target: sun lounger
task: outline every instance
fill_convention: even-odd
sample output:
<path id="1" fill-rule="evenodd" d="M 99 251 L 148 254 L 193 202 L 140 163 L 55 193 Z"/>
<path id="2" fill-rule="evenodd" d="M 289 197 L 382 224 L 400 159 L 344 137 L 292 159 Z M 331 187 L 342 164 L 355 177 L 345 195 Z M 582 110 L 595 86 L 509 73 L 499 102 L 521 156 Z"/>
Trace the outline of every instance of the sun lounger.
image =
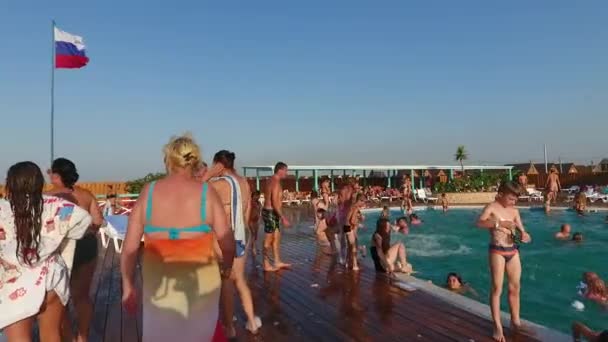
<path id="1" fill-rule="evenodd" d="M 580 187 L 578 186 L 571 186 L 570 188 L 562 189 L 561 190 L 562 192 L 566 192 L 570 195 L 577 193 L 580 191 Z"/>
<path id="2" fill-rule="evenodd" d="M 599 201 L 601 201 L 604 203 L 608 203 L 608 195 L 602 194 L 595 192 L 592 194 L 587 196 L 587 199 L 592 203 Z"/>
<path id="3" fill-rule="evenodd" d="M 417 200 L 421 201 L 427 204 L 429 199 L 427 198 L 426 193 L 424 189 L 416 189 L 415 192 L 416 201 Z"/>
<path id="4" fill-rule="evenodd" d="M 128 221 L 128 215 L 110 215 L 105 217 L 105 225 L 99 229 L 102 245 L 106 249 L 108 246 L 111 240 L 114 248 L 117 253 L 120 253 L 122 249 L 122 241 L 124 240 L 126 233 Z"/>
<path id="5" fill-rule="evenodd" d="M 544 196 L 542 192 L 536 189 L 532 188 L 527 188 L 526 190 L 532 201 L 536 200 L 537 201 L 541 201 L 541 203 L 544 199 Z"/>
<path id="6" fill-rule="evenodd" d="M 426 197 L 428 202 L 429 201 L 430 201 L 434 203 L 437 203 L 438 199 L 438 197 L 433 197 L 431 190 L 427 188 L 425 188 L 424 190 L 423 188 Z"/>

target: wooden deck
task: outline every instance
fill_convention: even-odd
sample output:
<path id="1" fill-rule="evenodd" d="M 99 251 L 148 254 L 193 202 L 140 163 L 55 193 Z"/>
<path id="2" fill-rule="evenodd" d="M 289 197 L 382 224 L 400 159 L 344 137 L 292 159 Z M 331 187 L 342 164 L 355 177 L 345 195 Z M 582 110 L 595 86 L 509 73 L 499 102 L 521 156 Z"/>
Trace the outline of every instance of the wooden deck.
<path id="1" fill-rule="evenodd" d="M 329 258 L 317 252 L 311 235 L 295 231 L 284 234 L 282 253 L 285 260 L 294 264 L 293 269 L 266 275 L 253 261 L 248 264 L 249 283 L 253 293 L 256 312 L 262 319 L 264 325 L 257 336 L 248 335 L 243 328 L 244 316 L 237 299 L 238 341 L 464 341 L 491 341 L 491 323 L 442 301 L 421 291 L 405 292 L 391 285 L 385 276 L 376 274 L 369 266 L 357 274 L 346 272 Z M 111 248 L 101 250 L 92 290 L 95 306 L 90 341 L 128 342 L 141 340 L 141 309 L 138 317 L 129 316 L 121 307 L 121 279 L 119 269 L 119 255 Z M 537 341 L 532 338 L 520 335 L 511 337 L 507 335 L 509 341 Z M 141 285 L 141 278 L 138 274 L 137 280 Z"/>

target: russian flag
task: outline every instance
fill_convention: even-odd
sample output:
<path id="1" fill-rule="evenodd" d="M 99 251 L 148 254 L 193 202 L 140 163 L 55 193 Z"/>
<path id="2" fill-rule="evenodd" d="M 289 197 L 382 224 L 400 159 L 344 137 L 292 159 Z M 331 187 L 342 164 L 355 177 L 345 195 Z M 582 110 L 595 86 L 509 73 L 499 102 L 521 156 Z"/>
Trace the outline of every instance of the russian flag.
<path id="1" fill-rule="evenodd" d="M 71 34 L 54 27 L 55 53 L 55 68 L 80 68 L 86 66 L 89 60 L 85 53 L 85 46 L 82 37 Z"/>

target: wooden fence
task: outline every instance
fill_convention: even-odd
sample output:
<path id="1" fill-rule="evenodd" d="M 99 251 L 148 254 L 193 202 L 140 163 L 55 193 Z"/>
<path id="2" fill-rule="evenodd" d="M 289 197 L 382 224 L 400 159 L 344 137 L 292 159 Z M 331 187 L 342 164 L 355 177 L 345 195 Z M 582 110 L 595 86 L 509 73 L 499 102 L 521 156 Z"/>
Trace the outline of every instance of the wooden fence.
<path id="1" fill-rule="evenodd" d="M 127 193 L 126 188 L 126 182 L 91 182 L 87 183 L 78 183 L 79 187 L 86 189 L 90 191 L 96 195 L 105 195 L 109 193 L 123 194 Z M 0 193 L 3 194 L 5 193 L 4 185 L 0 185 Z M 49 184 L 45 184 L 44 191 L 49 190 L 52 186 Z"/>

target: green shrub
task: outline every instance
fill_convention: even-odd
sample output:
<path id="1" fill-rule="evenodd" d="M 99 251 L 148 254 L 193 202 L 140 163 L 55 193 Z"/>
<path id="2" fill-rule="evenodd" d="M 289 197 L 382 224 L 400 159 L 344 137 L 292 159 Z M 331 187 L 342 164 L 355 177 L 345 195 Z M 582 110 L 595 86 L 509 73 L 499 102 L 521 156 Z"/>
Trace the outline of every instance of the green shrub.
<path id="1" fill-rule="evenodd" d="M 159 172 L 160 173 L 148 173 L 145 177 L 133 180 L 127 182 L 126 186 L 126 190 L 128 193 L 139 194 L 145 185 L 146 184 L 151 182 L 163 178 L 167 174 Z"/>
<path id="2" fill-rule="evenodd" d="M 433 190 L 435 193 L 454 192 L 480 192 L 491 191 L 503 181 L 509 180 L 509 176 L 508 173 L 485 172 L 474 171 L 468 173 L 464 177 L 453 179 L 446 183 L 436 183 Z"/>

